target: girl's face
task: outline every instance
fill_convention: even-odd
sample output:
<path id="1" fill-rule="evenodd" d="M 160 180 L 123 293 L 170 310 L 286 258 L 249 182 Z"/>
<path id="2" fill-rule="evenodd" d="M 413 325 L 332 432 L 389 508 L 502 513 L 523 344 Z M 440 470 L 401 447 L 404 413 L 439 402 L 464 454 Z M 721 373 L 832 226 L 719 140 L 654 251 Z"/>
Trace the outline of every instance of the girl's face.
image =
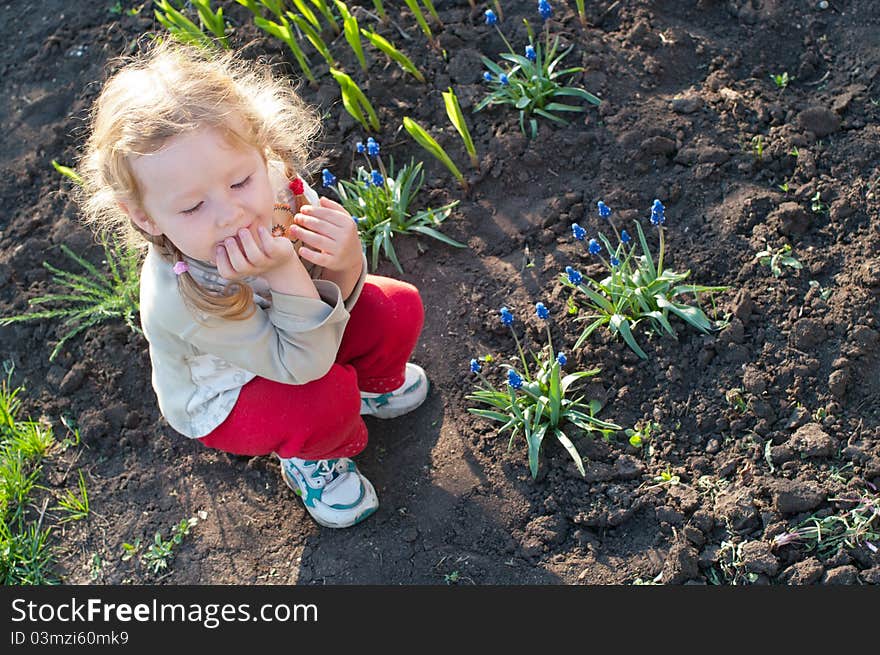
<path id="1" fill-rule="evenodd" d="M 131 208 L 120 202 L 122 208 L 141 229 L 154 236 L 165 235 L 187 257 L 215 264 L 217 247 L 230 238 L 237 239 L 238 230 L 248 229 L 259 244 L 258 226 L 272 229 L 274 192 L 270 184 L 266 163 L 258 150 L 250 146 L 234 147 L 218 128 L 205 127 L 172 138 L 157 152 L 135 157 L 130 164 L 142 190 L 143 208 Z"/>

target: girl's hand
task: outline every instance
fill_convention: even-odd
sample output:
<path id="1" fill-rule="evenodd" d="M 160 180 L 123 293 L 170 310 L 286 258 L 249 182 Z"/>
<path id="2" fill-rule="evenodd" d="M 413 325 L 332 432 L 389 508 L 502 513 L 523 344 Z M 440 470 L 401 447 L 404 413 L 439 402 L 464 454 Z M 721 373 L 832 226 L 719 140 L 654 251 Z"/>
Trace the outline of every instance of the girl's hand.
<path id="1" fill-rule="evenodd" d="M 216 264 L 219 274 L 225 279 L 235 281 L 250 276 L 261 276 L 288 263 L 298 257 L 291 241 L 285 237 L 275 237 L 265 228 L 261 226 L 258 229 L 259 240 L 255 239 L 250 230 L 240 229 L 236 238 L 227 238 L 224 243 L 216 248 Z"/>
<path id="2" fill-rule="evenodd" d="M 362 249 L 356 223 L 348 212 L 342 205 L 326 197 L 321 197 L 318 205 L 304 205 L 294 217 L 294 222 L 289 229 L 291 236 L 300 239 L 303 243 L 298 252 L 301 258 L 331 271 L 341 272 L 351 270 L 355 267 L 360 268 L 362 260 Z"/>

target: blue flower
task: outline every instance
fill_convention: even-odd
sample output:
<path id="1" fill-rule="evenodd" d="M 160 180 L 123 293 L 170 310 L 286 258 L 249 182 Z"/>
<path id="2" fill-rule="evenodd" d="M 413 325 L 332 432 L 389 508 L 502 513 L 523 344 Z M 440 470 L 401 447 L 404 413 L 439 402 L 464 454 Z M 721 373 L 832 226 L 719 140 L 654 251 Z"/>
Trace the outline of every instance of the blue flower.
<path id="1" fill-rule="evenodd" d="M 493 80 L 492 74 L 488 72 L 484 72 L 483 75 L 483 79 L 487 82 L 492 82 Z"/>
<path id="2" fill-rule="evenodd" d="M 572 284 L 577 285 L 581 284 L 583 278 L 581 274 L 571 266 L 567 266 L 565 269 L 569 280 Z"/>
<path id="3" fill-rule="evenodd" d="M 584 241 L 586 233 L 585 229 L 580 226 L 576 223 L 572 223 L 572 230 L 574 238 L 580 241 Z"/>
<path id="4" fill-rule="evenodd" d="M 564 353 L 560 352 L 557 356 L 556 361 L 561 365 L 559 366 L 563 366 L 567 363 L 567 359 Z"/>
<path id="5" fill-rule="evenodd" d="M 325 168 L 322 172 L 322 183 L 323 187 L 330 187 L 336 183 L 337 179 L 329 170 L 330 169 Z"/>
<path id="6" fill-rule="evenodd" d="M 651 223 L 655 225 L 661 225 L 665 223 L 665 208 L 659 199 L 655 199 L 651 211 Z"/>
<path id="7" fill-rule="evenodd" d="M 619 266 L 620 262 L 616 257 L 612 256 L 610 258 L 610 263 L 612 267 L 616 267 Z"/>
<path id="8" fill-rule="evenodd" d="M 540 319 L 547 319 L 549 315 L 549 311 L 542 302 L 539 302 L 535 304 L 536 314 Z"/>
<path id="9" fill-rule="evenodd" d="M 365 220 L 362 217 L 352 216 L 353 220 L 357 226 L 362 220 Z"/>
<path id="10" fill-rule="evenodd" d="M 610 216 L 612 212 L 611 208 L 606 205 L 603 201 L 598 201 L 597 206 L 600 217 L 606 218 Z"/>
<path id="11" fill-rule="evenodd" d="M 484 12 L 485 20 L 486 24 L 491 26 L 496 25 L 498 20 L 497 16 L 493 10 L 488 9 Z"/>
<path id="12" fill-rule="evenodd" d="M 371 174 L 371 181 L 374 186 L 379 187 L 383 185 L 384 181 L 383 177 L 379 171 L 374 170 Z"/>
<path id="13" fill-rule="evenodd" d="M 588 243 L 588 250 L 590 254 L 595 255 L 599 254 L 601 252 L 602 248 L 598 241 L 595 239 L 590 239 Z"/>
<path id="14" fill-rule="evenodd" d="M 509 79 L 507 75 L 502 73 L 499 77 L 499 81 L 503 87 L 509 85 Z"/>
<path id="15" fill-rule="evenodd" d="M 509 369 L 507 374 L 508 382 L 509 386 L 515 390 L 521 388 L 523 384 L 523 380 L 521 376 L 513 369 Z"/>
<path id="16" fill-rule="evenodd" d="M 538 11 L 543 20 L 547 20 L 551 16 L 552 12 L 552 8 L 547 0 L 540 0 L 538 4 Z"/>
<path id="17" fill-rule="evenodd" d="M 537 61 L 536 60 L 536 51 L 532 45 L 527 45 L 525 49 L 525 54 L 526 58 L 533 62 Z"/>
<path id="18" fill-rule="evenodd" d="M 500 310 L 502 324 L 508 326 L 512 325 L 513 321 L 514 321 L 514 317 L 507 307 L 502 307 Z"/>
<path id="19" fill-rule="evenodd" d="M 362 141 L 358 141 L 355 145 L 357 154 L 363 154 L 365 151 L 365 147 L 363 142 Z"/>
<path id="20" fill-rule="evenodd" d="M 481 370 L 481 366 L 477 359 L 471 359 L 470 362 L 470 371 L 473 373 L 479 373 Z"/>
<path id="21" fill-rule="evenodd" d="M 367 154 L 372 157 L 378 156 L 380 151 L 380 147 L 373 137 L 369 137 L 366 146 Z"/>
<path id="22" fill-rule="evenodd" d="M 630 243 L 633 239 L 625 229 L 621 231 L 620 239 L 621 238 L 622 243 L 626 244 Z"/>

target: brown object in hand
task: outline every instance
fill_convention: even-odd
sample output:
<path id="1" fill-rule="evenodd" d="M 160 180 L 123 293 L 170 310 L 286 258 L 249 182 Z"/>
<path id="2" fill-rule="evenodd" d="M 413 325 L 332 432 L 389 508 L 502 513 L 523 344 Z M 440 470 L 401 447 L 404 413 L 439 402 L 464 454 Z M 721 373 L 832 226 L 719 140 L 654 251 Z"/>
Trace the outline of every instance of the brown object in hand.
<path id="1" fill-rule="evenodd" d="M 287 203 L 274 203 L 274 223 L 271 232 L 273 236 L 286 236 L 293 242 L 297 255 L 302 244 L 302 241 L 296 238 L 291 238 L 289 232 L 289 228 L 292 224 L 295 213 Z"/>

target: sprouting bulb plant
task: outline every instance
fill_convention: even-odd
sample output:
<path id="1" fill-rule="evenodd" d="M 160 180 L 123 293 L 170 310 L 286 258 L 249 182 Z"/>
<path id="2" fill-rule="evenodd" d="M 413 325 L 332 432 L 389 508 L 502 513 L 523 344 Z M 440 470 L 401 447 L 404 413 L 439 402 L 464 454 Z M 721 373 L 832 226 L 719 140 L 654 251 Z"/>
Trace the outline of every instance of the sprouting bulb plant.
<path id="1" fill-rule="evenodd" d="M 762 265 L 769 266 L 770 270 L 774 277 L 779 278 L 784 274 L 783 266 L 798 270 L 803 268 L 803 264 L 791 254 L 793 248 L 788 244 L 784 244 L 779 248 L 773 250 L 769 246 L 755 254 L 755 257 Z"/>
<path id="2" fill-rule="evenodd" d="M 638 324 L 644 323 L 655 333 L 677 337 L 677 333 L 670 320 L 670 315 L 678 317 L 703 333 L 709 333 L 718 327 L 700 308 L 682 301 L 684 296 L 723 291 L 728 287 L 681 284 L 690 274 L 690 270 L 680 273 L 664 268 L 665 243 L 664 226 L 666 219 L 664 205 L 656 199 L 651 208 L 650 223 L 657 229 L 659 245 L 656 265 L 640 223 L 635 222 L 638 245 L 626 230 L 619 230 L 613 220 L 611 208 L 600 200 L 597 204 L 600 219 L 608 222 L 616 237 L 616 246 L 602 232 L 587 241 L 587 249 L 590 256 L 602 262 L 608 272 L 607 276 L 598 281 L 583 275 L 570 265 L 560 277 L 561 282 L 583 298 L 589 313 L 575 320 L 589 322 L 574 345 L 577 349 L 599 327 L 608 326 L 612 335 L 620 335 L 628 346 L 642 359 L 647 359 L 647 355 L 639 345 L 633 332 Z M 586 230 L 576 223 L 571 226 L 574 239 L 586 242 Z"/>
<path id="3" fill-rule="evenodd" d="M 555 38 L 551 46 L 548 29 L 544 29 L 544 45 L 536 43 L 531 27 L 526 20 L 530 43 L 525 46 L 524 54 L 517 54 L 498 26 L 495 13 L 488 9 L 485 14 L 486 24 L 495 27 L 509 50 L 500 55 L 503 60 L 512 63 L 512 67 L 506 68 L 485 57 L 481 58 L 488 71 L 483 73 L 483 78 L 490 86 L 490 93 L 475 106 L 475 112 L 494 105 L 509 105 L 518 111 L 520 128 L 523 134 L 535 139 L 538 132 L 537 116 L 563 124 L 569 124 L 558 113 L 584 112 L 588 108 L 582 104 L 571 104 L 560 102 L 560 98 L 572 98 L 574 102 L 580 101 L 589 105 L 599 105 L 601 101 L 598 97 L 582 88 L 561 85 L 561 77 L 584 71 L 581 66 L 558 70 L 563 60 L 571 52 L 573 45 L 559 54 L 559 37 Z M 539 3 L 539 12 L 545 21 L 553 11 L 548 2 Z"/>
<path id="4" fill-rule="evenodd" d="M 522 432 L 527 445 L 529 467 L 533 478 L 537 478 L 541 451 L 545 437 L 554 436 L 570 455 L 581 474 L 585 475 L 582 458 L 565 429 L 567 423 L 588 432 L 600 432 L 606 436 L 622 428 L 616 424 L 596 418 L 603 405 L 597 400 L 585 402 L 583 395 L 573 399 L 566 396 L 574 384 L 584 378 L 597 375 L 601 369 L 592 369 L 564 375 L 563 370 L 568 362 L 564 353 L 554 351 L 549 323 L 550 312 L 546 306 L 539 302 L 535 309 L 537 317 L 544 322 L 547 330 L 547 345 L 538 352 L 530 352 L 533 363 L 529 364 L 514 326 L 515 318 L 506 306 L 500 309 L 500 322 L 511 329 L 522 366 L 521 373 L 512 365 L 500 364 L 506 371 L 506 384 L 499 388 L 492 383 L 483 368 L 483 363 L 476 359 L 470 361 L 470 373 L 476 375 L 480 381 L 468 399 L 487 405 L 492 409 L 469 408 L 468 412 L 502 423 L 498 433 L 510 431 L 508 450 L 512 449 L 515 438 Z"/>
<path id="5" fill-rule="evenodd" d="M 778 89 L 782 90 L 786 89 L 790 82 L 794 80 L 794 78 L 789 76 L 788 72 L 784 72 L 780 74 L 771 74 L 770 78 L 774 83 Z"/>
<path id="6" fill-rule="evenodd" d="M 359 166 L 354 179 L 340 181 L 326 168 L 323 174 L 323 186 L 331 189 L 336 193 L 344 207 L 355 219 L 361 239 L 371 251 L 371 265 L 373 270 L 377 268 L 380 251 L 394 264 L 398 271 L 403 272 L 393 245 L 393 239 L 396 234 L 418 233 L 455 247 L 466 247 L 436 230 L 449 216 L 458 200 L 436 209 L 429 208 L 415 213 L 411 213 L 411 207 L 424 181 L 423 163 L 411 161 L 396 171 L 393 158 L 386 169 L 380 154 L 380 144 L 371 136 L 365 143 L 359 141 L 355 147 L 356 153 L 364 156 L 367 166 Z"/>

